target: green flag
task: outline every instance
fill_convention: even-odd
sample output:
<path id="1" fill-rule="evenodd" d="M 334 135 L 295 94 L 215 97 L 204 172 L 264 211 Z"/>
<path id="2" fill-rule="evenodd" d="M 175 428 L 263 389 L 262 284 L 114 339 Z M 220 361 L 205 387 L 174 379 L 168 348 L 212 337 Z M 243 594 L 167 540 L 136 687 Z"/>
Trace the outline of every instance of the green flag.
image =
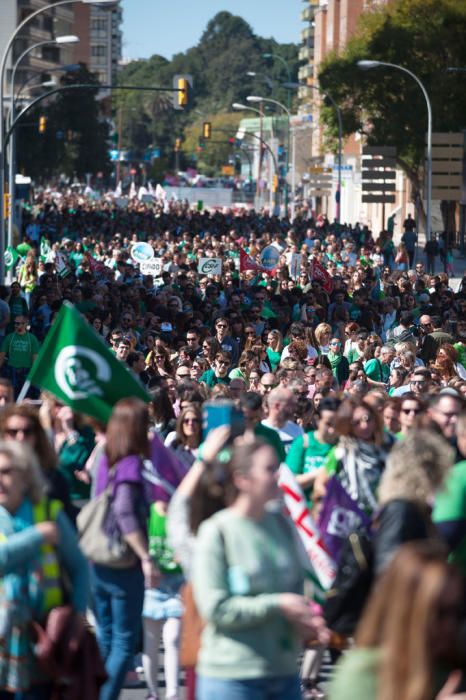
<path id="1" fill-rule="evenodd" d="M 69 302 L 64 302 L 28 376 L 28 380 L 34 385 L 50 392 L 72 409 L 105 422 L 109 419 L 114 404 L 122 398 L 136 397 L 149 402 L 150 397 L 142 386 L 123 364 L 115 357 L 92 328 Z"/>
<path id="2" fill-rule="evenodd" d="M 7 270 L 11 270 L 15 265 L 19 257 L 17 252 L 12 246 L 8 246 L 4 253 L 5 267 Z"/>

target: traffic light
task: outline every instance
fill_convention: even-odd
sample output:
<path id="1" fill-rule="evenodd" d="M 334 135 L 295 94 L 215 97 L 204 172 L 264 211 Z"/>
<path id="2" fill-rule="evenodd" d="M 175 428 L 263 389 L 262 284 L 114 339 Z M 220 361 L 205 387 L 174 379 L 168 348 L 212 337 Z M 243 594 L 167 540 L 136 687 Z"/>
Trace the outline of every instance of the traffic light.
<path id="1" fill-rule="evenodd" d="M 38 127 L 39 133 L 41 133 L 42 134 L 46 132 L 47 122 L 47 117 L 45 116 L 40 116 L 39 121 L 39 129 Z"/>
<path id="2" fill-rule="evenodd" d="M 182 140 L 181 138 L 176 138 L 175 143 L 175 151 L 177 152 L 181 150 Z"/>
<path id="3" fill-rule="evenodd" d="M 212 131 L 212 126 L 210 122 L 204 122 L 203 125 L 203 139 L 207 140 L 211 139 Z"/>
<path id="4" fill-rule="evenodd" d="M 4 193 L 3 212 L 4 219 L 8 219 L 10 214 L 10 210 L 11 196 L 9 193 Z"/>
<path id="5" fill-rule="evenodd" d="M 173 104 L 175 109 L 180 110 L 184 110 L 189 107 L 191 102 L 192 82 L 192 75 L 175 75 L 173 82 L 174 97 Z"/>

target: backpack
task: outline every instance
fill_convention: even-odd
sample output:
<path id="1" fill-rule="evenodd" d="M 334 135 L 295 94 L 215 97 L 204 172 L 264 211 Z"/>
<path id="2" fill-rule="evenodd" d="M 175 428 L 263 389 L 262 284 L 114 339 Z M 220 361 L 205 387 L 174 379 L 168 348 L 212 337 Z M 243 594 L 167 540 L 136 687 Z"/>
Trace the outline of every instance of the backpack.
<path id="1" fill-rule="evenodd" d="M 328 627 L 333 631 L 346 636 L 353 636 L 367 600 L 369 596 L 374 578 L 374 554 L 372 541 L 365 531 L 351 533 L 343 544 L 340 558 L 338 563 L 336 577 L 332 587 L 326 594 L 326 600 L 323 606 L 323 614 Z"/>

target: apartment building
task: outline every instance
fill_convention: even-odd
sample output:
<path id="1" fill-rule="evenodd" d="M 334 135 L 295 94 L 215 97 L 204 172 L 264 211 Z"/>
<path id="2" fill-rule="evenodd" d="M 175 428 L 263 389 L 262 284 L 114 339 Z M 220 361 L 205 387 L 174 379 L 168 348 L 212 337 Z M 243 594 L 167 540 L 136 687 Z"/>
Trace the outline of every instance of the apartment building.
<path id="1" fill-rule="evenodd" d="M 28 91 L 47 77 L 49 73 L 64 64 L 70 64 L 73 60 L 73 47 L 65 45 L 53 45 L 53 38 L 62 35 L 68 35 L 73 33 L 74 15 L 72 6 L 63 6 L 50 9 L 46 12 L 42 13 L 25 26 L 20 35 L 14 42 L 12 49 L 8 56 L 5 89 L 5 93 L 8 97 L 10 93 L 11 70 L 24 51 L 35 44 L 51 41 L 50 45 L 43 45 L 27 53 L 18 65 L 16 73 L 16 88 L 28 82 Z M 0 43 L 0 55 L 3 53 L 9 39 L 19 24 L 31 13 L 50 4 L 48 0 L 1 0 Z"/>
<path id="2" fill-rule="evenodd" d="M 336 200 L 335 195 L 338 179 L 337 158 L 332 154 L 326 154 L 324 132 L 320 122 L 321 97 L 318 88 L 318 76 L 321 64 L 329 53 L 342 51 L 356 30 L 361 13 L 375 4 L 385 3 L 390 0 L 304 0 L 305 7 L 301 15 L 304 25 L 301 35 L 302 44 L 299 56 L 303 62 L 299 75 L 300 83 L 307 83 L 308 87 L 301 87 L 299 91 L 300 111 L 312 114 L 314 127 L 312 142 L 312 157 L 316 164 L 333 166 L 333 188 L 331 196 L 316 201 L 316 207 L 332 218 L 336 215 Z M 361 168 L 362 141 L 357 133 L 345 140 L 342 161 L 341 221 L 361 221 L 371 226 L 376 233 L 382 226 L 382 205 L 362 203 Z M 403 173 L 398 171 L 396 183 L 396 204 L 385 207 L 385 220 L 395 212 L 398 227 L 408 211 L 413 211 L 409 201 L 409 183 Z"/>

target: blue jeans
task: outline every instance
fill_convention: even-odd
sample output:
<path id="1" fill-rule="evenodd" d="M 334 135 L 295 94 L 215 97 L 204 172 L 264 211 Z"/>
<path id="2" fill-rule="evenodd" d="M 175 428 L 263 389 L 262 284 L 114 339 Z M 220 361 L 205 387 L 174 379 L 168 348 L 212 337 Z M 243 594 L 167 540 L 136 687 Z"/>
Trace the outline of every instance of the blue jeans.
<path id="1" fill-rule="evenodd" d="M 301 700 L 300 682 L 298 676 L 291 676 L 242 680 L 222 679 L 212 677 L 198 676 L 196 688 L 196 700 Z"/>
<path id="2" fill-rule="evenodd" d="M 97 624 L 97 639 L 109 678 L 101 689 L 100 700 L 117 700 L 133 658 L 140 635 L 144 592 L 144 581 L 141 569 L 137 567 L 119 570 L 95 565 L 91 567 L 91 578 Z"/>

